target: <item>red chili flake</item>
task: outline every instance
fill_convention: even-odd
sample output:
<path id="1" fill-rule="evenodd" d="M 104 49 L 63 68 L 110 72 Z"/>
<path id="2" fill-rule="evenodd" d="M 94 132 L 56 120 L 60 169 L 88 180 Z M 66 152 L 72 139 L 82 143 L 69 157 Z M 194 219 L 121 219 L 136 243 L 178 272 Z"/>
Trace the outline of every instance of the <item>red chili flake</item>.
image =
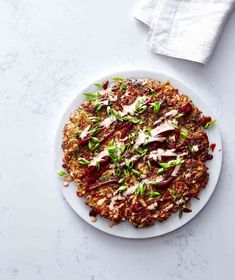
<path id="1" fill-rule="evenodd" d="M 129 130 L 135 125 L 131 122 L 127 123 L 126 125 L 122 130 L 121 134 L 121 138 L 124 138 Z"/>
<path id="2" fill-rule="evenodd" d="M 106 90 L 108 88 L 109 80 L 105 80 L 103 83 L 103 89 Z"/>
<path id="3" fill-rule="evenodd" d="M 206 116 L 201 119 L 201 123 L 203 127 L 213 119 L 209 116 Z"/>
<path id="4" fill-rule="evenodd" d="M 118 182 L 118 180 L 116 179 L 112 179 L 107 181 L 106 181 L 93 185 L 89 186 L 88 189 L 90 191 L 98 188 L 104 186 L 113 184 L 117 184 Z"/>
<path id="5" fill-rule="evenodd" d="M 193 109 L 191 104 L 192 103 L 188 102 L 186 103 L 180 107 L 179 112 L 179 113 L 183 113 L 185 116 L 190 115 Z"/>
<path id="6" fill-rule="evenodd" d="M 157 186 L 158 188 L 162 188 L 163 189 L 168 187 L 171 183 L 172 182 L 174 181 L 175 177 L 171 176 L 169 178 L 160 182 L 159 183 Z"/>
<path id="7" fill-rule="evenodd" d="M 83 139 L 78 141 L 78 145 L 81 147 L 85 146 L 90 140 L 91 137 L 87 137 Z"/>
<path id="8" fill-rule="evenodd" d="M 211 145 L 210 143 L 210 148 L 213 153 L 216 146 L 215 142 L 214 144 L 213 142 Z"/>

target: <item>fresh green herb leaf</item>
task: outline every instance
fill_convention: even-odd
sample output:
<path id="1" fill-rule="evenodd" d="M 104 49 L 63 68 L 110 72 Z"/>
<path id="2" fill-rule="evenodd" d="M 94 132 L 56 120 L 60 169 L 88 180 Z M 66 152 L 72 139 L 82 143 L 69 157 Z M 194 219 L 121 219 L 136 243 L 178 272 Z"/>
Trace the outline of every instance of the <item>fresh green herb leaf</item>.
<path id="1" fill-rule="evenodd" d="M 129 134 L 128 137 L 129 140 L 131 144 L 133 144 L 137 138 L 139 133 L 136 129 L 135 131 Z"/>
<path id="2" fill-rule="evenodd" d="M 124 170 L 124 174 L 127 179 L 130 175 L 130 174 L 129 170 L 125 169 Z"/>
<path id="3" fill-rule="evenodd" d="M 121 174 L 121 168 L 119 167 L 117 167 L 116 171 L 116 175 L 119 177 Z"/>
<path id="4" fill-rule="evenodd" d="M 94 108 L 96 111 L 100 111 L 102 109 L 103 105 L 99 100 L 95 100 L 97 101 L 94 101 L 93 106 L 94 104 Z"/>
<path id="5" fill-rule="evenodd" d="M 116 190 L 121 193 L 122 193 L 128 189 L 128 186 L 122 186 L 118 188 L 120 189 Z"/>
<path id="6" fill-rule="evenodd" d="M 91 141 L 95 143 L 99 143 L 99 139 L 95 137 L 91 137 Z"/>
<path id="7" fill-rule="evenodd" d="M 178 128 L 178 121 L 177 123 L 176 119 L 174 119 L 171 121 L 171 125 L 172 124 L 174 128 Z"/>
<path id="8" fill-rule="evenodd" d="M 118 81 L 121 81 L 126 80 L 124 78 L 116 77 L 112 78 L 112 80 L 116 82 Z"/>
<path id="9" fill-rule="evenodd" d="M 98 162 L 96 162 L 96 168 L 99 169 L 100 169 L 100 163 Z"/>
<path id="10" fill-rule="evenodd" d="M 134 169 L 132 169 L 133 174 L 139 177 L 140 176 L 140 172 Z"/>
<path id="11" fill-rule="evenodd" d="M 153 108 L 154 113 L 158 113 L 160 109 L 161 103 L 163 102 L 157 101 L 154 103 L 152 103 L 150 107 Z"/>
<path id="12" fill-rule="evenodd" d="M 61 170 L 62 171 L 58 172 L 58 175 L 62 177 L 67 177 L 68 175 L 66 172 Z"/>
<path id="13" fill-rule="evenodd" d="M 158 168 L 157 174 L 160 175 L 164 173 L 165 171 L 165 169 L 164 168 L 160 168 L 159 170 Z"/>
<path id="14" fill-rule="evenodd" d="M 156 186 L 160 183 L 157 181 L 153 181 L 152 180 L 151 185 Z"/>
<path id="15" fill-rule="evenodd" d="M 147 106 L 145 104 L 144 106 L 145 100 L 144 98 L 139 98 L 141 99 L 138 99 L 135 105 L 134 114 L 139 115 L 137 114 L 142 114 L 143 112 L 147 110 Z"/>
<path id="16" fill-rule="evenodd" d="M 135 191 L 137 195 L 143 195 L 146 189 L 146 184 L 143 182 L 142 182 L 138 184 Z"/>
<path id="17" fill-rule="evenodd" d="M 91 150 L 93 150 L 94 146 L 92 141 L 89 141 L 88 144 L 88 148 Z"/>
<path id="18" fill-rule="evenodd" d="M 107 112 L 109 116 L 113 116 L 117 119 L 121 121 L 123 121 L 123 119 L 119 113 L 119 112 L 114 109 L 112 109 L 109 105 L 107 108 Z"/>
<path id="19" fill-rule="evenodd" d="M 78 161 L 80 164 L 87 165 L 91 162 L 90 161 L 84 158 L 79 158 Z"/>
<path id="20" fill-rule="evenodd" d="M 191 153 L 195 153 L 199 150 L 197 145 L 194 145 L 191 143 L 190 142 L 188 146 Z"/>
<path id="21" fill-rule="evenodd" d="M 178 197 L 178 191 L 175 189 L 169 189 L 169 191 L 171 195 L 173 200 L 174 200 L 175 202 Z"/>
<path id="22" fill-rule="evenodd" d="M 124 142 L 122 142 L 120 146 L 120 150 L 122 154 L 125 150 L 126 148 L 126 146 Z"/>
<path id="23" fill-rule="evenodd" d="M 97 124 L 93 126 L 92 126 L 88 133 L 89 136 L 92 136 L 99 132 L 101 130 L 99 126 Z"/>
<path id="24" fill-rule="evenodd" d="M 207 123 L 204 127 L 206 129 L 208 129 L 214 126 L 215 126 L 216 122 L 216 120 L 211 120 L 211 121 Z"/>
<path id="25" fill-rule="evenodd" d="M 121 118 L 123 119 L 121 120 L 127 120 L 132 122 L 136 124 L 139 124 L 143 122 L 143 121 L 142 117 L 141 119 L 136 119 L 130 116 L 125 116 Z"/>
<path id="26" fill-rule="evenodd" d="M 150 161 L 147 161 L 146 163 L 148 166 L 151 171 L 152 169 L 152 165 Z"/>
<path id="27" fill-rule="evenodd" d="M 148 128 L 144 130 L 144 133 L 149 136 L 153 135 L 151 133 L 151 129 Z"/>
<path id="28" fill-rule="evenodd" d="M 179 218 L 181 219 L 183 215 L 183 211 L 182 208 L 179 212 Z"/>
<path id="29" fill-rule="evenodd" d="M 111 161 L 115 163 L 120 160 L 120 157 L 118 157 L 118 147 L 114 142 L 112 139 L 108 144 L 107 149 L 109 157 L 113 160 Z"/>
<path id="30" fill-rule="evenodd" d="M 175 166 L 180 165 L 185 162 L 183 161 L 185 160 L 179 159 L 175 160 L 168 161 L 167 163 L 159 163 L 159 164 L 162 168 L 167 169 Z"/>
<path id="31" fill-rule="evenodd" d="M 110 106 L 107 106 L 106 110 L 108 115 L 111 116 L 112 114 L 112 110 Z"/>
<path id="32" fill-rule="evenodd" d="M 88 143 L 88 147 L 91 151 L 95 150 L 99 147 L 99 139 L 94 137 L 92 137 L 90 141 Z M 93 139 L 97 139 L 98 141 L 98 142 L 93 141 Z"/>
<path id="33" fill-rule="evenodd" d="M 126 159 L 125 160 L 125 164 L 128 170 L 131 170 L 132 169 L 134 164 L 132 160 Z"/>
<path id="34" fill-rule="evenodd" d="M 97 117 L 96 117 L 91 116 L 91 117 L 86 118 L 94 123 L 97 123 L 101 121 L 101 118 Z"/>
<path id="35" fill-rule="evenodd" d="M 183 140 L 187 139 L 189 131 L 187 129 L 183 128 L 180 130 L 180 138 Z"/>
<path id="36" fill-rule="evenodd" d="M 121 178 L 118 182 L 120 184 L 122 184 L 125 180 L 125 178 Z"/>
<path id="37" fill-rule="evenodd" d="M 96 99 L 100 98 L 101 94 L 98 92 L 94 93 L 85 93 L 82 95 L 86 96 L 86 100 L 98 100 Z"/>
<path id="38" fill-rule="evenodd" d="M 135 112 L 135 114 L 141 114 L 147 110 L 147 106 L 145 105 L 142 106 L 142 107 Z"/>
<path id="39" fill-rule="evenodd" d="M 151 197 L 156 197 L 154 196 L 160 197 L 160 193 L 156 191 L 150 191 L 149 194 Z"/>
<path id="40" fill-rule="evenodd" d="M 93 84 L 95 85 L 95 86 L 99 88 L 102 88 L 103 84 L 102 86 L 102 83 L 97 82 Z"/>
<path id="41" fill-rule="evenodd" d="M 134 148 L 136 152 L 142 155 L 145 155 L 148 151 L 148 149 L 143 149 L 139 147 L 136 147 Z"/>
<path id="42" fill-rule="evenodd" d="M 156 91 L 152 88 L 150 88 L 150 93 L 154 95 L 156 98 L 157 96 L 157 95 Z"/>
<path id="43" fill-rule="evenodd" d="M 125 90 L 127 86 L 126 85 L 125 83 L 122 83 L 119 88 L 119 90 Z"/>
<path id="44" fill-rule="evenodd" d="M 181 113 L 179 114 L 177 114 L 175 118 L 178 119 L 182 117 L 183 116 L 185 115 Z"/>

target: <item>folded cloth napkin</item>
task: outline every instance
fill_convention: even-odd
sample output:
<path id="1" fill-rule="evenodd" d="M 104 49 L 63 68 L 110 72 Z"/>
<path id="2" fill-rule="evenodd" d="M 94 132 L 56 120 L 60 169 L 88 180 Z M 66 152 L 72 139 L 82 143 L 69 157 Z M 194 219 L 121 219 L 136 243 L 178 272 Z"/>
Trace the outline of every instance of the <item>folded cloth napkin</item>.
<path id="1" fill-rule="evenodd" d="M 136 12 L 134 16 L 137 19 L 148 25 L 150 28 L 147 38 L 147 47 L 153 52 L 160 54 L 195 61 L 201 63 L 206 64 L 209 58 L 212 53 L 220 34 L 227 19 L 234 7 L 235 0 L 145 0 L 141 7 Z"/>

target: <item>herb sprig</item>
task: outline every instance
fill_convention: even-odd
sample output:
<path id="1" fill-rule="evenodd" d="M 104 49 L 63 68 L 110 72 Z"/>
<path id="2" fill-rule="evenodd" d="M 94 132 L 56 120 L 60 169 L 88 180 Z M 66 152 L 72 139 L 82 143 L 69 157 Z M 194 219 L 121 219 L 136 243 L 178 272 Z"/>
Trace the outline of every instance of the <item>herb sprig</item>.
<path id="1" fill-rule="evenodd" d="M 204 127 L 204 129 L 208 129 L 216 125 L 216 120 L 211 120 L 211 121 L 207 123 Z"/>
<path id="2" fill-rule="evenodd" d="M 162 168 L 167 169 L 175 166 L 180 165 L 184 163 L 184 160 L 180 159 L 176 159 L 178 160 L 173 160 L 169 161 L 166 163 L 159 163 L 159 164 Z"/>

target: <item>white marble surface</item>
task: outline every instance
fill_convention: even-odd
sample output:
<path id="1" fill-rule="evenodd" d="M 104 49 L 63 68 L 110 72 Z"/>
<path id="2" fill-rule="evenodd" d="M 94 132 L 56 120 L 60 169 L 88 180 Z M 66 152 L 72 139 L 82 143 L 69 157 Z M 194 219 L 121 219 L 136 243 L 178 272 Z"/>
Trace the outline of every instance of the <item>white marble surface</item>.
<path id="1" fill-rule="evenodd" d="M 138 2 L 134 0 L 121 0 L 117 1 L 103 0 L 96 1 L 86 0 L 0 0 L 0 133 L 1 137 L 0 154 L 0 280 L 62 279 L 79 280 L 167 279 L 194 280 L 221 279 L 234 280 L 235 246 L 235 209 L 234 196 L 235 167 L 234 163 L 235 137 L 233 121 L 235 114 L 234 109 L 235 29 L 235 14 L 231 15 L 210 63 L 206 66 L 152 54 L 147 51 L 144 44 L 147 29 L 131 17 Z M 107 72 L 128 68 L 153 68 L 175 75 L 191 85 L 211 104 L 219 121 L 222 130 L 224 147 L 224 162 L 221 176 L 216 191 L 203 211 L 192 221 L 182 228 L 163 237 L 146 240 L 126 240 L 109 236 L 93 228 L 81 220 L 68 206 L 62 198 L 57 186 L 53 162 L 54 136 L 61 114 L 73 97 L 69 91 L 81 87 Z"/>

